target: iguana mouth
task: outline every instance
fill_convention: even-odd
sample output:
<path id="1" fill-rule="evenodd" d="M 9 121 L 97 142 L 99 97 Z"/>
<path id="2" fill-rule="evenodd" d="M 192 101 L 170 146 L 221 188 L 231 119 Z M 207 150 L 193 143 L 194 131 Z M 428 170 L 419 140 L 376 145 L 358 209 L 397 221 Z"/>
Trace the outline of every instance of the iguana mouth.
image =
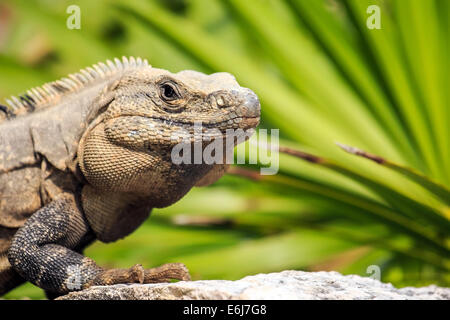
<path id="1" fill-rule="evenodd" d="M 256 127 L 258 125 L 260 117 L 235 117 L 220 121 L 212 122 L 204 122 L 200 120 L 192 122 L 193 121 L 188 121 L 167 119 L 162 117 L 144 117 L 150 119 L 158 123 L 173 127 L 174 126 L 185 128 L 192 128 L 196 124 L 200 125 L 205 128 L 210 129 L 217 129 L 223 132 L 228 129 L 248 129 Z"/>
<path id="2" fill-rule="evenodd" d="M 170 127 L 172 132 L 173 137 L 182 138 L 179 142 L 184 141 L 190 141 L 190 143 L 200 142 L 198 139 L 209 142 L 218 139 L 233 139 L 230 141 L 235 141 L 235 138 L 243 139 L 239 137 L 244 137 L 244 140 L 238 140 L 242 142 L 250 138 L 254 134 L 254 129 L 259 123 L 260 117 L 235 117 L 227 120 L 210 123 L 183 121 L 178 121 L 170 120 L 159 117 L 153 117 L 151 118 L 146 118 L 146 121 L 151 121 L 156 131 L 160 130 L 164 132 L 166 126 Z M 157 127 L 161 124 L 161 128 Z M 150 151 L 154 148 L 150 147 Z M 197 128 L 201 129 L 200 132 Z M 155 125 L 156 122 L 159 125 Z"/>

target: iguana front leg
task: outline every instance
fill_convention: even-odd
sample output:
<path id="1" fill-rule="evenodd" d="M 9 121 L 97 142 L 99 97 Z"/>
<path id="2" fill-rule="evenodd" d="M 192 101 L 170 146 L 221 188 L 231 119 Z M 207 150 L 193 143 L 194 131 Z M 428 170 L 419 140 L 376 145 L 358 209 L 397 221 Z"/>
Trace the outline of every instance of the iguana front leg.
<path id="1" fill-rule="evenodd" d="M 100 267 L 91 259 L 76 252 L 92 239 L 93 234 L 84 216 L 73 195 L 66 194 L 39 210 L 29 218 L 23 227 L 19 229 L 14 237 L 8 253 L 8 258 L 12 266 L 22 277 L 47 291 L 62 294 L 72 291 L 84 289 L 92 285 L 106 285 L 120 283 L 146 283 L 167 281 L 173 278 L 184 280 L 188 279 L 187 269 L 181 264 L 168 264 L 157 268 L 144 270 L 139 264 L 129 269 L 112 269 L 106 270 Z"/>

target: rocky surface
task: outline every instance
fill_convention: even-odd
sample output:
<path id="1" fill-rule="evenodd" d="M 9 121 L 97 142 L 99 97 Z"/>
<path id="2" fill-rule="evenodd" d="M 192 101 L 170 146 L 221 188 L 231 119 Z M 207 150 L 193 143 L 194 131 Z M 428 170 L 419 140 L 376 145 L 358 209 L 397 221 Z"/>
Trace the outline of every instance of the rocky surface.
<path id="1" fill-rule="evenodd" d="M 89 300 L 93 299 L 100 300 L 117 300 L 182 299 L 186 300 L 193 299 L 298 299 L 316 300 L 325 299 L 441 299 L 450 300 L 450 288 L 444 288 L 433 286 L 418 288 L 407 288 L 397 289 L 390 284 L 382 283 L 375 279 L 353 275 L 344 276 L 336 272 L 318 272 L 284 271 L 279 273 L 261 274 L 246 277 L 237 281 L 219 280 L 208 280 L 159 284 L 133 284 L 92 287 L 83 291 L 71 293 L 58 299 L 67 300 Z"/>

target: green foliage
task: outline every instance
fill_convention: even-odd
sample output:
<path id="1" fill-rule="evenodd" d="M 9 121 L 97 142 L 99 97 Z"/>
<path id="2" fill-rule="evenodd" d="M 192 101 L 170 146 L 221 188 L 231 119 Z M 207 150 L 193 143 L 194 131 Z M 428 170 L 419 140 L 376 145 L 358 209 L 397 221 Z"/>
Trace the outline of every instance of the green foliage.
<path id="1" fill-rule="evenodd" d="M 254 175 L 258 166 L 236 169 L 213 186 L 194 190 L 172 207 L 154 211 L 152 218 L 128 238 L 109 245 L 97 243 L 86 252 L 104 266 L 126 267 L 139 262 L 149 267 L 167 262 L 185 262 L 196 279 L 218 278 L 235 279 L 251 273 L 278 271 L 283 269 L 330 270 L 366 275 L 367 266 L 380 266 L 382 280 L 400 286 L 450 283 L 449 198 L 450 168 L 450 121 L 448 88 L 448 1 L 356 0 L 275 0 L 105 1 L 76 1 L 81 9 L 81 30 L 66 29 L 67 7 L 72 1 L 17 1 L 12 3 L 1 1 L 2 29 L 0 36 L 0 97 L 14 94 L 114 56 L 129 55 L 147 57 L 152 65 L 174 71 L 193 69 L 205 72 L 227 71 L 234 74 L 241 84 L 254 90 L 260 96 L 262 107 L 262 127 L 280 129 L 281 138 L 280 172 L 273 176 Z M 366 8 L 374 3 L 381 8 L 381 29 L 368 29 Z M 7 298 L 44 297 L 28 285 L 9 294 Z M 335 142 L 357 147 L 370 153 L 345 147 L 347 151 L 374 160 L 370 161 L 342 151 Z M 318 157 L 316 162 L 305 161 L 311 153 Z"/>

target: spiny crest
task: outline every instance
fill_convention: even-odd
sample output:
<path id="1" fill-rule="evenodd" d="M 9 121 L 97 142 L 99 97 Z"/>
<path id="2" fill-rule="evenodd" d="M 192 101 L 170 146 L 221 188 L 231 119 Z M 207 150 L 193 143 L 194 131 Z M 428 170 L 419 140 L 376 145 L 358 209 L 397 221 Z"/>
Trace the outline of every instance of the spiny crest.
<path id="1" fill-rule="evenodd" d="M 149 66 L 147 59 L 122 56 L 122 60 L 114 57 L 113 61 L 107 59 L 106 63 L 100 62 L 84 69 L 81 69 L 78 73 L 70 74 L 66 77 L 52 82 L 47 83 L 39 87 L 33 88 L 18 96 L 13 96 L 9 99 L 5 99 L 7 105 L 0 105 L 0 123 L 2 118 L 10 119 L 23 114 L 29 113 L 43 106 L 47 106 L 61 97 L 69 93 L 77 92 L 98 81 L 109 77 L 116 74 L 130 69 Z"/>

